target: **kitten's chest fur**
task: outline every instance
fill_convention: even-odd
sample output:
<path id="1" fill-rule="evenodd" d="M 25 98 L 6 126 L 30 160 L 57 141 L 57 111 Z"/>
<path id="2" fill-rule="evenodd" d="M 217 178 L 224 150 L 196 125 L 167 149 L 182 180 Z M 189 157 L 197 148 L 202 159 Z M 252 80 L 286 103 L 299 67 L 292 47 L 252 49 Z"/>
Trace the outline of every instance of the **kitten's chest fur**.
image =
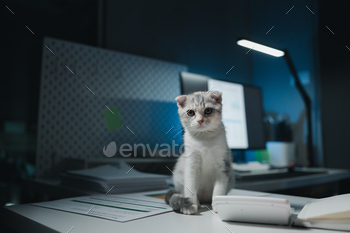
<path id="1" fill-rule="evenodd" d="M 225 131 L 220 131 L 215 136 L 209 137 L 205 136 L 201 137 L 195 137 L 189 134 L 185 134 L 184 143 L 185 141 L 185 148 L 189 148 L 193 152 L 200 154 L 201 158 L 201 165 L 203 176 L 205 172 L 213 172 L 218 167 L 215 165 L 221 165 L 222 160 L 226 158 L 228 154 L 228 149 L 226 139 Z"/>
<path id="2" fill-rule="evenodd" d="M 201 171 L 202 175 L 206 175 L 206 173 L 215 172 L 217 168 L 217 164 L 218 166 L 226 156 L 227 155 L 227 151 L 225 143 L 222 143 L 218 140 L 214 140 L 210 141 L 206 141 L 193 143 L 192 141 L 191 145 L 198 154 L 200 154 L 201 158 Z"/>
<path id="3" fill-rule="evenodd" d="M 218 169 L 220 169 L 220 164 L 223 160 L 221 155 L 219 155 L 215 149 L 216 148 L 203 148 L 201 151 L 201 158 L 202 158 L 201 162 L 200 171 L 199 170 L 201 179 L 199 181 L 200 184 L 209 186 L 209 187 L 214 185 L 216 174 Z"/>
<path id="4" fill-rule="evenodd" d="M 199 163 L 200 167 L 198 171 L 200 179 L 196 180 L 198 187 L 198 196 L 199 200 L 211 202 L 212 194 L 215 182 L 216 176 L 218 172 L 222 172 L 224 165 L 224 160 L 228 158 L 228 149 L 224 132 L 221 134 L 217 134 L 216 137 L 204 138 L 195 138 L 190 135 L 185 136 L 185 146 L 187 146 L 193 150 L 192 152 L 194 152 L 200 155 L 200 159 L 198 156 L 192 159 L 197 159 L 196 163 Z"/>
<path id="5" fill-rule="evenodd" d="M 225 131 L 221 131 L 223 132 L 218 133 L 214 136 L 210 137 L 202 136 L 204 137 L 195 137 L 186 133 L 185 134 L 184 140 L 185 148 L 188 148 L 193 151 L 200 153 L 203 160 L 207 160 L 208 163 L 213 162 L 217 159 L 221 159 L 227 156 L 227 148 L 228 150 L 226 139 Z"/>

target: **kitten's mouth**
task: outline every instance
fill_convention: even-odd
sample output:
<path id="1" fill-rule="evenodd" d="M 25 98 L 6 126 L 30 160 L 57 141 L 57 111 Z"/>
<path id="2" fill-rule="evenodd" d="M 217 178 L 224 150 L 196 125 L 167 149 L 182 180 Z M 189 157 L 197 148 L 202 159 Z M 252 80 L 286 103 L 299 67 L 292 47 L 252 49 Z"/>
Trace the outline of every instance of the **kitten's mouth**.
<path id="1" fill-rule="evenodd" d="M 199 126 L 198 124 L 197 129 L 205 129 L 207 127 L 202 124 L 200 125 Z"/>

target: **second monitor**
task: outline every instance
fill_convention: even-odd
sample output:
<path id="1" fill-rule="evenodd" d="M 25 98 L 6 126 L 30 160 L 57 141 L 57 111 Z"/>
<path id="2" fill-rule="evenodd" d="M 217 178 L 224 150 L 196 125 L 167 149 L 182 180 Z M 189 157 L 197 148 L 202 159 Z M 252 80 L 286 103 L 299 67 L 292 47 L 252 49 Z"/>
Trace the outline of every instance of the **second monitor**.
<path id="1" fill-rule="evenodd" d="M 262 104 L 261 89 L 254 86 L 219 80 L 205 76 L 181 71 L 180 76 L 181 90 L 182 94 L 189 94 L 198 91 L 216 90 L 223 92 L 223 107 L 222 120 L 226 129 L 227 139 L 229 148 L 234 150 L 239 149 L 265 149 L 265 137 L 263 121 L 263 109 Z"/>

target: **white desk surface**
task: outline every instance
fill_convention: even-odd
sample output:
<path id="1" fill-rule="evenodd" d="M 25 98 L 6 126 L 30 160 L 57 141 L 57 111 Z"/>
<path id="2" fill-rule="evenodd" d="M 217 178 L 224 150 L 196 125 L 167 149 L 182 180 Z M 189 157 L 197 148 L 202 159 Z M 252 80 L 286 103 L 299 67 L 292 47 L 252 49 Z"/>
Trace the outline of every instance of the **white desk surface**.
<path id="1" fill-rule="evenodd" d="M 235 233 L 240 232 L 276 233 L 284 232 L 288 233 L 305 232 L 318 232 L 323 233 L 332 231 L 328 230 L 300 228 L 284 226 L 255 224 L 231 222 L 225 222 L 221 221 L 218 215 L 211 212 L 205 207 L 200 208 L 199 214 L 195 215 L 185 215 L 172 212 L 150 217 L 123 223 L 82 215 L 24 204 L 2 208 L 4 223 L 16 230 L 20 232 L 70 232 L 68 233 L 82 232 L 86 233 L 93 232 L 135 232 L 144 233 L 167 232 L 198 232 L 202 233 L 211 232 Z M 289 200 L 292 206 L 298 211 L 312 198 L 306 198 L 249 191 L 239 190 L 235 189 L 230 191 L 229 195 L 240 195 L 259 196 L 280 197 Z"/>

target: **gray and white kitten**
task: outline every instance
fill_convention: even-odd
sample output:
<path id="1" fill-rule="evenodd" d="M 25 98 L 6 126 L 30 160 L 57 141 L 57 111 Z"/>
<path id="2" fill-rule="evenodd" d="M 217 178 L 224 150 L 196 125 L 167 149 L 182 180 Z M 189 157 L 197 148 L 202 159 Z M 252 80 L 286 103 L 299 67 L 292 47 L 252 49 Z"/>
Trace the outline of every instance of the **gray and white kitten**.
<path id="1" fill-rule="evenodd" d="M 179 211 L 184 214 L 196 214 L 200 203 L 211 203 L 214 196 L 221 195 L 226 195 L 229 190 L 233 187 L 234 175 L 231 167 L 232 159 L 232 155 L 227 144 L 225 129 L 222 120 L 222 93 L 218 91 L 210 92 L 198 92 L 188 95 L 182 95 L 177 97 L 178 112 L 184 131 L 184 145 L 185 151 L 179 158 L 173 172 L 173 177 L 175 189 L 170 191 L 166 195 L 166 203 L 170 205 L 175 211 Z M 212 209 L 216 212 L 214 205 Z"/>

